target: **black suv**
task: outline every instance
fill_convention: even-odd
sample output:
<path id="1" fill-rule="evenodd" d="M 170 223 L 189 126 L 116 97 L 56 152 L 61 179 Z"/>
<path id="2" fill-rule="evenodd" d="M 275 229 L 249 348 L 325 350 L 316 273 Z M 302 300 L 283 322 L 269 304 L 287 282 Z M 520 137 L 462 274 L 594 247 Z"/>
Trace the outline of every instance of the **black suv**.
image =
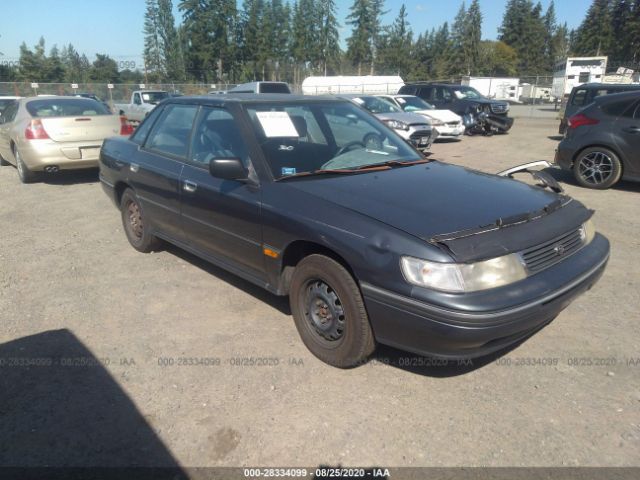
<path id="1" fill-rule="evenodd" d="M 166 240 L 278 295 L 288 295 L 296 327 L 306 346 L 321 360 L 341 368 L 359 364 L 381 343 L 446 358 L 484 355 L 520 341 L 546 325 L 577 296 L 590 288 L 602 273 L 609 255 L 608 239 L 596 233 L 589 219 L 593 212 L 569 197 L 504 177 L 482 173 L 425 158 L 374 116 L 351 102 L 334 98 L 275 94 L 242 94 L 168 98 L 153 110 L 130 138 L 114 137 L 105 140 L 100 157 L 100 180 L 106 192 L 120 209 L 125 233 L 134 248 L 145 253 L 157 247 L 158 239 Z M 217 312 L 213 311 L 205 335 L 215 328 Z M 202 291 L 202 302 L 207 302 L 207 291 Z M 375 135 L 377 147 L 370 148 Z"/>
<path id="2" fill-rule="evenodd" d="M 407 84 L 400 88 L 398 94 L 407 94 L 417 96 L 440 109 L 448 109 L 461 116 L 469 112 L 469 110 L 481 106 L 481 110 L 495 115 L 506 116 L 509 109 L 509 103 L 502 101 L 498 101 L 490 99 L 484 96 L 472 87 L 463 85 L 436 83 L 416 83 L 414 84 Z"/>

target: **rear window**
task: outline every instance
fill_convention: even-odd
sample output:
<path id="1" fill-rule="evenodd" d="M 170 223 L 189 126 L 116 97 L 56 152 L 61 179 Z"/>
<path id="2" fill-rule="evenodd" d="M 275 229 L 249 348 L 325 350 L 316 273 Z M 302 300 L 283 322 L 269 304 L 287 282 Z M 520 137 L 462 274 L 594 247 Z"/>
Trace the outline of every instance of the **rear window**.
<path id="1" fill-rule="evenodd" d="M 571 101 L 571 105 L 581 106 L 585 105 L 585 103 L 587 95 L 587 90 L 585 89 L 580 89 L 575 92 Z"/>
<path id="2" fill-rule="evenodd" d="M 281 83 L 262 83 L 260 86 L 260 93 L 282 93 L 287 94 L 291 93 L 291 92 L 287 84 Z"/>
<path id="3" fill-rule="evenodd" d="M 603 104 L 600 108 L 605 114 L 618 117 L 626 113 L 628 114 L 624 116 L 633 117 L 633 107 L 635 103 L 635 100 L 627 100 Z"/>
<path id="4" fill-rule="evenodd" d="M 110 115 L 111 113 L 100 103 L 92 99 L 78 98 L 48 98 L 50 99 L 34 100 L 27 103 L 26 108 L 29 113 L 32 117 L 57 117 L 80 116 L 87 116 Z"/>

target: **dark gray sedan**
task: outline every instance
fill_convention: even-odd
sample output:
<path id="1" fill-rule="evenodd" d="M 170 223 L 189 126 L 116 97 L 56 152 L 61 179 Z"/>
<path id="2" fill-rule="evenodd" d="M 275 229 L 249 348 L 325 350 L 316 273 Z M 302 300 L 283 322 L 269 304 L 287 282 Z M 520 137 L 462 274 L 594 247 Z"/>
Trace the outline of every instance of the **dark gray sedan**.
<path id="1" fill-rule="evenodd" d="M 556 152 L 556 162 L 562 169 L 572 171 L 578 183 L 583 186 L 596 189 L 606 189 L 617 183 L 621 179 L 640 181 L 640 91 L 602 96 L 568 119 L 567 131 Z"/>

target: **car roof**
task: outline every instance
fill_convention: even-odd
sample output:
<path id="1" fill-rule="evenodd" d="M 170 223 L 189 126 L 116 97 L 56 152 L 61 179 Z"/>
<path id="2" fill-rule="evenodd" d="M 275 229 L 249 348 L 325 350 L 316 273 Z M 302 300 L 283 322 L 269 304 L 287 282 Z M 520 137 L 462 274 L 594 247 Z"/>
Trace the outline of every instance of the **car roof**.
<path id="1" fill-rule="evenodd" d="M 166 103 L 195 103 L 205 105 L 221 105 L 231 103 L 236 103 L 240 104 L 247 103 L 281 103 L 285 104 L 297 102 L 312 102 L 317 103 L 328 102 L 345 101 L 339 97 L 326 95 L 320 96 L 268 93 L 259 94 L 251 93 L 234 93 L 230 92 L 226 94 L 173 97 L 166 101 Z"/>
<path id="2" fill-rule="evenodd" d="M 640 89 L 629 91 L 623 91 L 623 92 L 599 96 L 594 99 L 594 101 L 600 104 L 605 103 L 612 103 L 627 100 L 631 102 L 640 99 Z"/>
<path id="3" fill-rule="evenodd" d="M 590 89 L 610 89 L 629 90 L 640 89 L 640 84 L 622 84 L 593 82 L 591 83 L 584 83 L 573 88 L 576 89 L 583 89 L 581 88 Z"/>

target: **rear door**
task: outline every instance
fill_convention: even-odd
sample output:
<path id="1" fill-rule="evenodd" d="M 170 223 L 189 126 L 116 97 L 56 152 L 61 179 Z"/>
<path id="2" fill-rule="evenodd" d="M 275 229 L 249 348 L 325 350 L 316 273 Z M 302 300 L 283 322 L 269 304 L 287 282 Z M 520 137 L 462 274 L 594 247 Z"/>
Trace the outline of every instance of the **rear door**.
<path id="1" fill-rule="evenodd" d="M 153 230 L 161 233 L 173 240 L 184 241 L 180 215 L 180 177 L 187 155 L 194 120 L 198 111 L 198 105 L 178 104 L 170 104 L 159 110 L 155 110 L 152 114 L 141 126 L 132 139 L 135 143 L 138 134 L 142 134 L 149 124 L 154 123 L 134 160 L 129 165 L 129 180 L 140 200 L 146 216 L 152 222 Z"/>
<path id="2" fill-rule="evenodd" d="M 215 107 L 203 107 L 197 119 L 192 140 L 189 160 L 184 167 L 180 180 L 182 193 L 181 201 L 182 221 L 188 244 L 203 253 L 212 256 L 233 267 L 239 268 L 259 279 L 264 279 L 264 261 L 262 251 L 262 234 L 260 214 L 261 191 L 258 186 L 240 181 L 226 180 L 214 177 L 209 172 L 209 163 L 214 158 L 240 158 L 248 170 L 252 168 L 248 154 L 246 139 L 242 135 L 239 123 L 227 109 Z"/>
<path id="3" fill-rule="evenodd" d="M 10 149 L 11 129 L 13 126 L 13 122 L 17 114 L 19 105 L 18 101 L 15 101 L 5 107 L 0 118 L 0 154 L 5 160 L 14 162 L 13 160 L 13 154 Z"/>
<path id="4" fill-rule="evenodd" d="M 619 151 L 626 161 L 624 168 L 624 174 L 631 176 L 640 176 L 640 102 L 636 102 L 625 110 L 617 120 L 615 126 L 615 130 L 616 134 L 614 135 Z"/>

